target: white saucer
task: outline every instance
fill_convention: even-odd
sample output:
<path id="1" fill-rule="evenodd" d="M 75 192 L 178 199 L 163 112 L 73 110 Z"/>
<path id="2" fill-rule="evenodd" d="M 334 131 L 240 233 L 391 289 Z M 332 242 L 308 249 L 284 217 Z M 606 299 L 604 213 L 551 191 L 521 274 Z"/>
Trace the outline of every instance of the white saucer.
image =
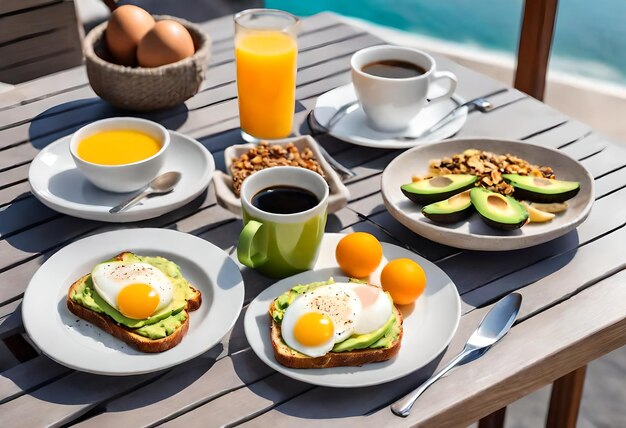
<path id="1" fill-rule="evenodd" d="M 341 388 L 371 386 L 391 381 L 405 376 L 426 365 L 440 354 L 450 342 L 459 324 L 461 309 L 459 294 L 452 280 L 435 264 L 404 248 L 388 243 L 383 243 L 383 259 L 379 267 L 369 278 L 371 284 L 380 284 L 380 273 L 388 261 L 399 258 L 408 258 L 419 263 L 426 273 L 427 282 L 425 291 L 414 304 L 399 307 L 402 313 L 404 332 L 400 350 L 397 356 L 385 362 L 369 364 L 359 367 L 340 367 L 320 369 L 294 369 L 283 366 L 276 361 L 270 337 L 270 319 L 268 315 L 268 307 L 272 300 L 295 285 L 328 280 L 331 276 L 338 282 L 347 281 L 345 274 L 336 266 L 335 249 L 339 241 L 346 235 L 326 233 L 322 241 L 319 257 L 313 269 L 279 281 L 262 292 L 249 304 L 244 321 L 244 327 L 247 339 L 252 349 L 263 362 L 275 370 L 294 379 L 316 385 Z"/>
<path id="2" fill-rule="evenodd" d="M 433 125 L 457 106 L 466 101 L 455 94 L 451 99 L 432 104 L 426 105 L 406 130 L 393 133 L 384 133 L 370 128 L 367 122 L 365 114 L 361 107 L 344 116 L 333 128 L 329 133 L 334 137 L 350 143 L 368 147 L 390 149 L 403 149 L 445 139 L 457 133 L 463 126 L 467 118 L 467 108 L 464 108 L 457 113 L 456 119 L 429 135 L 415 140 L 405 141 L 395 137 L 410 135 L 417 135 Z M 339 108 L 356 99 L 356 95 L 352 84 L 347 84 L 325 93 L 318 98 L 314 111 L 314 117 L 320 125 L 325 126 Z M 444 88 L 435 84 L 436 93 L 443 92 Z"/>
<path id="3" fill-rule="evenodd" d="M 133 193 L 117 194 L 101 190 L 93 185 L 78 171 L 70 154 L 69 147 L 71 135 L 62 138 L 45 147 L 32 161 L 29 171 L 29 180 L 32 192 L 43 204 L 56 211 L 76 217 L 107 222 L 130 222 L 143 220 L 159 216 L 182 206 L 197 197 L 209 184 L 215 168 L 214 159 L 208 150 L 194 139 L 170 130 L 171 144 L 162 171 L 178 171 L 182 173 L 181 180 L 174 190 L 168 194 L 145 199 L 140 203 L 126 211 L 114 214 L 109 213 L 110 208 L 129 198 Z"/>

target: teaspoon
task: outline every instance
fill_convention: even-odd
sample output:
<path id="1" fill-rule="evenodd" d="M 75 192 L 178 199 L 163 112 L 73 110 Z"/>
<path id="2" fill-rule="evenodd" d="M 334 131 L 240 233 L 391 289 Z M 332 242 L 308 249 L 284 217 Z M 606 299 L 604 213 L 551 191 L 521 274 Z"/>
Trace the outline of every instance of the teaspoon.
<path id="1" fill-rule="evenodd" d="M 150 195 L 157 194 L 164 194 L 170 192 L 179 182 L 181 177 L 181 173 L 173 171 L 170 171 L 162 174 L 153 179 L 141 192 L 127 200 L 114 207 L 109 210 L 110 213 L 117 213 L 125 210 L 133 206 L 142 199 Z"/>

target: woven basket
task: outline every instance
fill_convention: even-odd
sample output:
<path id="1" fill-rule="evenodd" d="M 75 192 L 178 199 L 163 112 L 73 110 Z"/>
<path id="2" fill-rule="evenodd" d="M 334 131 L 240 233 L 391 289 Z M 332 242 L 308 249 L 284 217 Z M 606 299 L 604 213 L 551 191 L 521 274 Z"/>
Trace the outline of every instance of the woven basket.
<path id="1" fill-rule="evenodd" d="M 105 45 L 104 33 L 108 23 L 103 23 L 91 30 L 84 40 L 84 53 L 89 81 L 95 93 L 116 107 L 136 111 L 148 111 L 177 106 L 197 93 L 205 75 L 210 57 L 211 39 L 195 25 L 185 20 L 169 16 L 154 16 L 155 20 L 171 19 L 178 22 L 187 28 L 192 37 L 196 51 L 193 55 L 180 61 L 154 68 L 129 67 L 116 64 L 111 61 L 111 56 Z"/>

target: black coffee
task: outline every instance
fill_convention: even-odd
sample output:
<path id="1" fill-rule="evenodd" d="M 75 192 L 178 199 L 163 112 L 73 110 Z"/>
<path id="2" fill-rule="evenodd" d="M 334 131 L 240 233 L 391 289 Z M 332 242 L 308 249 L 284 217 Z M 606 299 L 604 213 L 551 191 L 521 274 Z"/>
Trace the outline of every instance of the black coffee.
<path id="1" fill-rule="evenodd" d="M 290 214 L 302 212 L 310 209 L 318 205 L 319 201 L 315 194 L 306 189 L 290 186 L 273 186 L 260 191 L 253 196 L 251 201 L 253 206 L 263 211 L 276 214 Z"/>
<path id="2" fill-rule="evenodd" d="M 381 61 L 373 62 L 362 67 L 362 72 L 375 76 L 389 78 L 407 78 L 419 76 L 426 73 L 425 69 L 413 63 L 399 60 L 385 60 Z"/>

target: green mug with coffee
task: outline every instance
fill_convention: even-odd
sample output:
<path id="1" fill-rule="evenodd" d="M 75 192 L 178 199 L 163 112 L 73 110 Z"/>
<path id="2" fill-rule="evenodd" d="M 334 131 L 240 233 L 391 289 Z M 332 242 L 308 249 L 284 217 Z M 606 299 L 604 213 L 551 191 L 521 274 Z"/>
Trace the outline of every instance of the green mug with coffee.
<path id="1" fill-rule="evenodd" d="M 244 227 L 240 235 L 237 250 L 238 258 L 241 263 L 270 277 L 286 277 L 312 268 L 316 262 L 326 222 L 329 191 L 328 183 L 317 173 L 303 168 L 283 166 L 265 169 L 255 173 L 244 181 L 241 188 L 241 199 Z"/>

